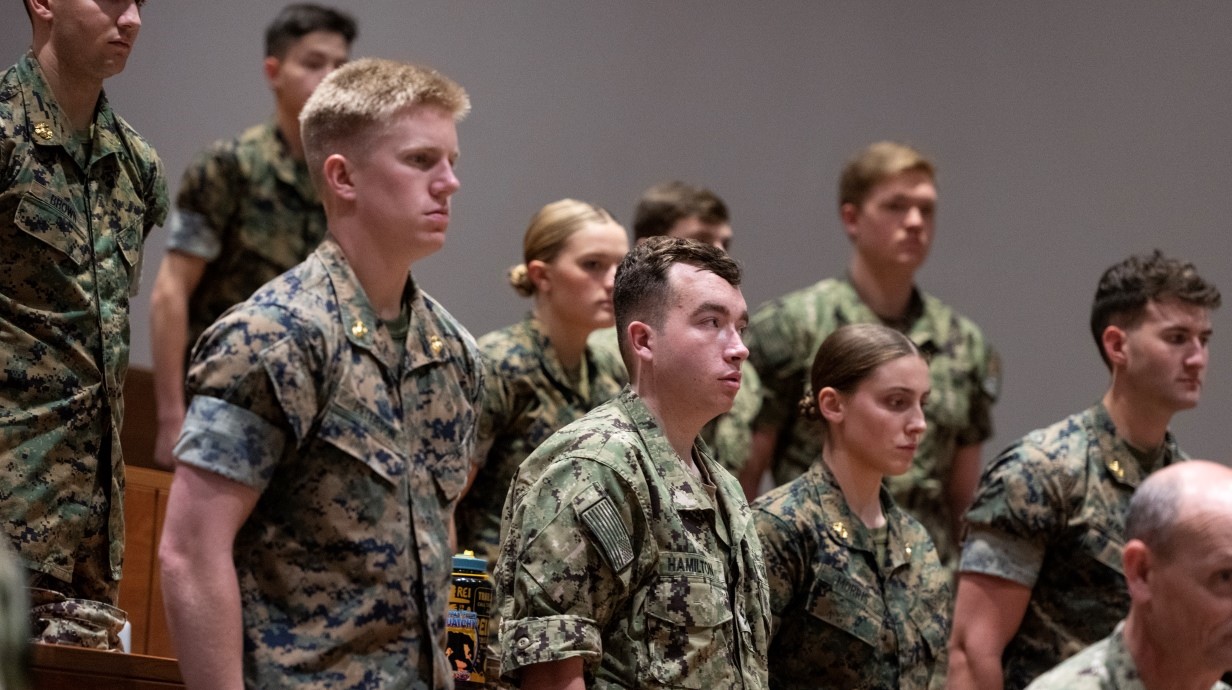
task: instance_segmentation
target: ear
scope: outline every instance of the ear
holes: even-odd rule
[[[281,65],[281,61],[278,57],[272,56],[266,56],[263,62],[263,71],[265,76],[272,89],[279,74]]]
[[[547,269],[548,269],[546,262],[536,259],[527,263],[527,267],[528,277],[535,286],[537,293],[545,293],[549,291],[551,286],[550,280]]]
[[[50,0],[29,0],[28,5],[33,16],[37,19],[47,22],[52,21],[54,13],[51,7]]]
[[[1127,341],[1127,332],[1121,328],[1113,325],[1108,325],[1101,336],[1101,345],[1111,365],[1124,367],[1127,359],[1126,349]]]
[[[860,213],[859,207],[855,204],[849,202],[844,203],[840,206],[839,215],[845,231],[849,239],[854,240],[857,229],[857,224]]]
[[[653,360],[653,345],[654,333],[652,328],[644,322],[634,321],[628,325],[629,341],[633,357],[640,362],[649,362]]]
[[[328,189],[334,196],[347,201],[354,201],[356,197],[356,189],[353,177],[352,163],[343,155],[335,153],[329,156],[324,162],[322,167],[324,187]]]
[[[1129,592],[1133,601],[1143,603],[1149,601],[1151,597],[1150,583],[1154,561],[1153,554],[1144,542],[1135,539],[1130,541],[1123,547],[1122,558],[1123,569]]]
[[[831,387],[825,387],[817,395],[817,399],[818,409],[823,418],[829,423],[838,423],[842,421],[845,413],[845,401],[840,393]]]

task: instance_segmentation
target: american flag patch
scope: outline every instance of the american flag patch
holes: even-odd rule
[[[598,543],[599,549],[611,568],[616,572],[620,572],[632,562],[633,556],[632,547],[629,535],[610,498],[606,497],[582,511],[580,515]]]

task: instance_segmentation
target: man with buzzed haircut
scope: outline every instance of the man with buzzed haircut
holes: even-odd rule
[[[364,59],[344,66],[323,80],[300,113],[306,156],[330,226],[328,237],[306,261],[267,284],[205,331],[195,350],[187,381],[194,394],[175,454],[177,462],[160,549],[168,620],[187,687],[200,690],[377,688],[452,689],[452,673],[444,650],[451,550],[447,528],[467,477],[483,380],[478,349],[470,335],[411,278],[410,267],[443,247],[449,223],[451,197],[461,185],[453,171],[459,154],[456,123],[470,108],[462,87],[431,69],[386,60]]]
[[[1109,634],[1129,609],[1121,553],[1125,543],[1125,514],[1136,489],[1150,473],[1184,458],[1168,427],[1175,413],[1198,405],[1209,358],[1210,312],[1220,305],[1220,292],[1200,276],[1192,264],[1156,253],[1131,256],[1107,269],[1098,284],[1090,316],[1091,333],[1111,376],[1108,388],[1098,403],[1049,427],[1032,432],[1008,448],[984,470],[974,502],[966,516],[968,531],[959,568],[948,679],[950,690],[1018,690],[1066,658]]]
[[[227,309],[246,299],[260,286],[304,260],[325,235],[326,221],[305,161],[298,116],[308,97],[324,77],[346,62],[358,29],[350,15],[311,3],[286,5],[266,28],[264,74],[274,96],[275,114],[271,121],[252,127],[234,139],[217,142],[199,155],[184,174],[168,230],[167,251],[156,277],[151,298],[151,337],[158,419],[154,461],[169,469],[173,466],[171,450],[179,435],[186,409],[184,371],[189,349],[203,331]]]
[[[669,687],[758,689],[768,687],[766,656],[770,622],[766,574],[759,541],[738,482],[702,451],[696,437],[706,422],[729,409],[740,385],[740,365],[748,354],[740,336],[747,317],[738,267],[722,250],[689,240],[655,236],[633,247],[617,270],[613,298],[620,348],[633,379],[620,395],[549,437],[519,468],[505,505],[501,549],[495,573],[504,678],[528,689]]]
[[[1126,542],[1121,556],[1131,604],[1128,615],[1108,637],[1077,654],[1032,683],[1027,690],[1230,690],[1219,678],[1232,669],[1232,469],[1207,461],[1190,461],[1162,469],[1146,479],[1131,500],[1126,521]]]
[[[110,108],[102,83],[124,70],[141,28],[141,0],[24,0],[33,29],[32,49],[0,77],[0,374],[0,523],[29,574],[34,591],[34,636],[47,641],[114,649],[125,616],[115,609],[124,548],[123,469],[120,441],[123,411],[122,390],[128,367],[130,298],[137,293],[145,237],[165,217],[168,201],[162,166],[152,147]]]
[[[733,236],[728,207],[714,191],[679,181],[671,181],[653,186],[646,190],[639,200],[634,213],[633,229],[635,241],[640,242],[650,237],[665,236],[696,240],[728,252]],[[701,437],[711,449],[714,459],[730,472],[738,475],[751,452],[752,426],[761,404],[761,383],[754,368],[746,359],[741,368],[742,375],[741,388],[729,411],[709,422],[702,430]],[[614,328],[597,330],[590,338],[591,346],[608,348],[619,359]]]

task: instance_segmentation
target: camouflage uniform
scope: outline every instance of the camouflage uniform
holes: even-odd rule
[[[944,489],[957,448],[982,442],[992,435],[991,408],[999,389],[999,359],[977,326],[932,296],[916,290],[907,327],[902,331],[930,356],[931,393],[924,409],[928,424],[911,470],[900,476],[885,478],[896,503],[927,527],[943,563],[955,562],[959,550]],[[810,370],[817,350],[828,335],[844,324],[881,322],[862,301],[849,281],[830,279],[786,295],[756,309],[746,335],[750,358],[761,378],[764,399],[755,425],[778,430],[777,450],[772,471],[776,485],[782,485],[806,471],[821,455],[822,424],[799,415],[798,405],[809,385]]]
[[[968,533],[959,571],[997,576],[1033,588],[1023,621],[1003,653],[1006,690],[1020,689],[1053,666],[1110,633],[1117,622],[1127,614],[1130,602],[1121,565],[1124,523],[1131,495],[1147,474],[1183,457],[1170,433],[1166,438],[1163,451],[1155,467],[1142,467],[1116,430],[1102,402],[1047,428],[1030,433],[986,467],[973,506],[967,513]]]
[[[328,239],[301,265],[262,288],[206,331],[196,349],[187,381],[194,394],[175,455],[184,462],[249,486],[262,494],[236,537],[234,555],[243,605],[244,679],[250,688],[450,688],[453,684],[444,650],[450,563],[447,524],[466,478],[483,378],[477,348],[468,333],[436,302],[409,283],[405,298],[411,327],[404,344],[395,342],[367,299],[339,246]]]
[[[218,142],[200,154],[185,172],[168,227],[167,248],[207,261],[205,272],[189,300],[189,344],[193,344],[202,332],[228,308],[245,300],[258,288],[305,259],[324,237],[326,229],[325,216],[312,185],[306,163],[294,159],[274,122],[253,126],[234,140]]]
[[[850,510],[840,488],[826,464],[818,461],[804,475],[758,498],[752,506],[769,576],[774,632],[769,653],[772,689],[818,688],[896,690],[920,690],[944,687],[950,622],[950,574],[942,567],[925,528],[894,504],[884,487],[880,497],[888,528],[887,565],[878,564],[873,541],[866,527]]]
[[[765,688],[770,613],[761,548],[738,482],[695,446],[696,464],[715,486],[706,486],[686,470],[643,401],[627,387],[618,397],[553,435],[525,461],[515,477],[504,512],[502,545],[496,572],[497,602],[501,615],[501,672],[514,681],[525,666],[577,656],[584,659],[587,688],[675,687],[696,688]]]
[[[129,352],[129,298],[137,292],[144,236],[163,221],[168,204],[165,180],[157,154],[132,128],[112,111],[104,94],[99,97],[88,143],[80,141],[54,98],[31,52],[0,78],[0,306],[0,522],[39,586],[61,589],[65,594],[114,604],[123,555],[123,466],[119,438],[123,410],[122,393]]]
[[[1135,661],[1125,645],[1122,623],[1118,623],[1112,634],[1067,660],[1029,685],[1028,690],[1147,690],[1138,673]],[[1224,682],[1217,682],[1210,690],[1232,690]]]
[[[717,417],[704,427],[700,436],[710,449],[715,460],[731,473],[738,474],[746,463],[751,451],[752,427],[762,403],[762,388],[759,376],[752,364],[747,361],[742,364],[741,388],[735,397],[730,411]],[[589,339],[588,344],[593,349],[609,350],[617,365],[621,383],[627,383],[628,376],[619,352],[615,328],[596,330]]]
[[[488,370],[478,435],[478,462],[483,465],[466,496],[459,503],[456,517],[459,548],[470,549],[493,565],[499,548],[501,512],[512,479],[519,465],[541,443],[557,430],[617,395],[623,384],[616,375],[624,376],[623,365],[611,359],[606,351],[588,349],[583,358],[578,383],[573,383],[563,370],[550,343],[533,317],[527,316],[521,323],[484,335],[478,342]]]

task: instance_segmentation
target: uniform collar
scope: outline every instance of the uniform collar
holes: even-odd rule
[[[265,123],[268,144],[270,149],[267,153],[267,158],[276,178],[295,189],[303,199],[315,202],[317,198],[306,162],[297,160],[292,156],[285,137],[273,119]]]
[[[395,345],[387,329],[372,306],[340,246],[331,238],[327,237],[314,253],[322,262],[336,297],[340,327],[353,346],[370,351],[387,369],[396,370],[401,360],[402,348]],[[447,361],[449,357],[447,342],[438,322],[429,314],[430,308],[409,275],[402,303],[408,305],[410,327],[405,345],[409,371],[430,363]]]
[[[543,332],[541,323],[529,312],[523,320],[523,327],[531,339],[542,369],[558,387],[578,396],[584,401],[591,401],[590,380],[589,345],[581,358],[578,380],[575,386],[567,375],[548,337]]]
[[[875,556],[876,550],[869,530],[851,510],[834,475],[824,461],[817,460],[805,475],[811,483],[811,500],[820,506],[822,515],[832,516],[823,527],[831,540],[852,550],[860,550]],[[883,483],[880,492],[880,499],[887,526],[889,569],[892,570],[911,561],[913,551],[921,547],[904,539],[900,526],[903,522],[904,515],[893,501]]]
[[[917,288],[913,286],[908,312],[908,327],[902,332],[929,354],[935,352],[938,344],[946,341],[948,334],[942,332],[948,326],[937,321],[927,307],[927,296]],[[845,299],[837,300],[837,309],[840,325],[855,323],[885,323],[860,298],[849,276],[844,276],[841,280],[837,281],[843,290]]]
[[[1119,484],[1135,488],[1143,481],[1149,472],[1143,469],[1124,439],[1119,434],[1104,404],[1101,400],[1091,409],[1091,414],[1087,416],[1087,435],[1097,441],[1088,445],[1088,456],[1099,453],[1095,460],[1106,469],[1109,477]],[[1164,467],[1182,458],[1180,451],[1170,431],[1165,434],[1163,454],[1160,465],[1152,470]]]
[[[55,146],[70,151],[76,150],[74,143],[76,133],[56,100],[32,51],[28,51],[17,64],[22,100],[25,105],[30,140],[39,146]],[[122,145],[118,135],[115,115],[110,107],[104,92],[100,92],[92,124],[93,135],[89,165],[107,156],[122,151]]]

